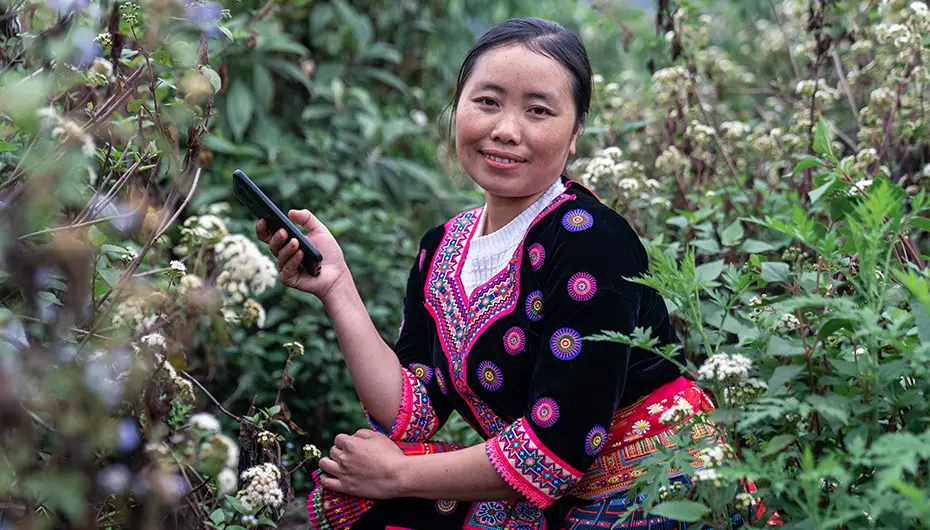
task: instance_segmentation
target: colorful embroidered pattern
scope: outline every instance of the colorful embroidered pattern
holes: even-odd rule
[[[593,218],[590,213],[583,209],[574,209],[564,214],[562,221],[563,226],[570,232],[579,232],[591,228],[593,225]]]
[[[551,398],[544,397],[537,400],[532,408],[531,417],[536,424],[542,427],[550,427],[556,423],[559,417],[559,409],[556,401]]]
[[[504,337],[504,346],[508,354],[515,355],[523,351],[526,345],[526,339],[525,334],[521,328],[514,326],[507,331]]]
[[[407,367],[415,376],[425,384],[428,384],[431,379],[433,375],[432,369],[428,366],[424,364],[418,363],[412,363]]]
[[[424,441],[430,438],[438,428],[438,419],[431,404],[424,384],[409,370],[402,368],[403,378],[403,385],[401,405],[394,423],[390,431],[385,434],[392,440],[396,442],[403,440],[410,441]],[[384,432],[378,424],[369,416],[369,422],[374,430]]]
[[[533,271],[538,271],[544,263],[545,259],[545,249],[540,243],[533,243],[528,250],[528,254],[531,266]]]
[[[458,502],[454,500],[438,500],[435,504],[436,509],[440,514],[445,515],[449,515],[453,513],[456,509],[458,505]]]
[[[505,506],[502,502],[494,501],[477,502],[473,512],[470,518],[473,522],[479,524],[478,528],[497,528],[501,527],[505,520],[506,514]]]
[[[597,283],[595,278],[591,275],[585,272],[580,272],[570,277],[568,284],[568,292],[570,297],[576,301],[587,301],[594,297],[597,290]]]
[[[602,426],[596,426],[586,435],[585,446],[585,451],[590,456],[596,456],[603,449],[607,436],[607,430]]]
[[[543,299],[541,290],[535,290],[528,295],[525,304],[526,313],[529,319],[536,322],[540,321],[543,317]]]
[[[573,329],[565,327],[557,330],[552,336],[550,342],[550,348],[553,354],[558,358],[562,360],[570,360],[577,356],[581,351],[581,337],[579,333]]]
[[[446,395],[447,391],[443,375],[439,368],[436,368],[435,372],[436,378],[437,383],[442,393]]]
[[[497,365],[490,361],[482,361],[478,367],[478,376],[483,387],[491,391],[499,390],[503,384],[503,374],[501,370]]]
[[[491,438],[503,430],[506,424],[468,385],[467,355],[476,339],[498,319],[512,311],[517,306],[519,295],[519,271],[524,249],[522,243],[518,246],[506,268],[476,289],[469,298],[466,293],[459,274],[481,213],[480,208],[460,214],[446,223],[444,236],[430,262],[424,285],[425,307],[435,321],[439,339],[447,358],[451,385],[467,404],[481,429]],[[574,199],[575,195],[563,193],[538,214],[530,226],[532,226],[565,201]]]
[[[494,467],[510,486],[518,490],[531,502],[544,509],[551,505],[557,498],[565,494],[583,474],[560,459],[542,444],[524,417],[517,420],[498,436],[490,439],[486,443],[486,451]]]
[[[425,249],[421,249],[418,262],[418,267],[420,271],[422,271],[425,261],[426,253]]]

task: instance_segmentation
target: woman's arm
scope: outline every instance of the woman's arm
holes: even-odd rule
[[[361,430],[351,436],[343,434],[337,435],[328,457],[321,459],[320,468],[325,474],[320,479],[323,486],[334,491],[371,499],[386,499],[402,497],[416,497],[429,499],[466,501],[523,499],[519,493],[506,484],[491,464],[483,444],[455,451],[416,456],[406,456],[396,444],[382,434],[369,430]]]
[[[438,500],[474,501],[523,499],[522,495],[508,485],[496,471],[487,456],[484,443],[456,451],[418,456],[406,457],[398,473],[399,496],[424,498]]]

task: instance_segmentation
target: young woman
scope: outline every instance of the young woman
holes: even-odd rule
[[[637,327],[650,328],[661,343],[677,342],[662,299],[654,290],[626,281],[647,271],[646,251],[627,222],[579,184],[562,176],[568,156],[573,155],[591,100],[591,68],[581,41],[556,23],[535,19],[514,19],[489,30],[470,50],[460,71],[454,103],[456,153],[465,172],[485,191],[486,205],[458,215],[424,235],[409,275],[402,328],[393,350],[379,337],[359,296],[338,245],[322,223],[306,210],[289,212],[326,258],[318,278],[299,270],[302,255],[284,233],[270,234],[261,220],[256,231],[276,255],[282,283],[318,295],[332,319],[354,384],[370,418],[372,429],[337,437],[328,458],[322,459],[310,503],[312,528],[513,529],[609,528],[629,504],[624,494],[636,473],[635,464],[667,439],[669,426],[658,421],[662,412],[677,404],[695,411],[709,406],[705,396],[668,361],[636,348],[587,338],[608,329],[629,334]],[[487,440],[473,447],[461,448],[430,439],[455,409]],[[640,516],[621,527],[681,528],[683,523]]]

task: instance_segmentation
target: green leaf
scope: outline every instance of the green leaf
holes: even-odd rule
[[[254,64],[252,71],[253,76],[252,83],[252,89],[255,99],[263,110],[268,111],[272,108],[275,95],[274,84],[273,79],[268,69],[263,64]]]
[[[775,282],[783,282],[788,280],[790,275],[790,267],[787,263],[779,262],[764,262],[761,267],[761,276],[763,280],[770,283]]]
[[[385,69],[370,67],[361,67],[354,70],[359,74],[374,79],[394,88],[405,95],[408,89],[407,85],[397,76],[391,72]]]
[[[234,136],[237,140],[241,140],[251,121],[254,109],[254,103],[251,92],[244,83],[237,79],[231,85],[226,103],[227,114],[228,120]]]
[[[770,397],[775,396],[786,390],[784,385],[788,382],[791,381],[800,374],[805,369],[800,365],[782,365],[777,367],[768,382],[768,389],[764,395]]]
[[[788,339],[775,335],[769,339],[767,346],[767,354],[775,356],[796,356],[803,355],[805,352],[803,345],[799,339],[794,338]]]
[[[96,226],[91,226],[88,230],[88,238],[91,243],[95,246],[100,246],[107,240],[106,235],[101,232]]]
[[[820,340],[824,340],[834,333],[842,329],[846,329],[855,332],[855,324],[851,319],[843,318],[832,318],[822,324],[818,333],[818,337]]]
[[[775,244],[768,242],[751,239],[746,239],[740,247],[742,251],[751,254],[755,254],[769,252],[781,249],[785,244]]]
[[[225,514],[221,508],[218,508],[209,515],[209,519],[215,524],[219,524],[225,521]]]
[[[366,15],[355,10],[349,3],[344,0],[332,0],[332,5],[341,21],[348,27],[359,49],[364,49],[367,44],[371,41],[373,30],[370,18]]]
[[[830,143],[832,135],[830,125],[827,120],[821,119],[817,125],[813,145],[814,151],[822,155],[831,154],[831,150]]]
[[[278,528],[277,527],[276,523],[266,517],[263,517],[258,519],[258,525],[263,526],[269,526],[274,528]]]
[[[219,24],[217,24],[217,28],[224,36],[228,38],[230,42],[234,41],[234,37],[232,33],[226,26]]]
[[[141,99],[137,99],[130,101],[127,105],[127,112],[131,114],[135,114],[139,112],[145,102]]]
[[[930,345],[930,312],[927,310],[925,305],[915,298],[911,300],[912,311],[915,319],[919,337],[922,344],[926,345]]]
[[[778,453],[793,443],[797,438],[796,436],[788,434],[781,434],[772,438],[767,445],[765,450],[762,454],[762,456],[770,456]]]
[[[703,264],[695,268],[695,278],[699,285],[708,284],[715,281],[719,277],[723,270],[724,264],[724,260],[718,260],[713,262]]]
[[[792,173],[793,175],[810,168],[823,166],[823,161],[819,158],[807,156],[801,159],[795,167]]]
[[[912,217],[910,223],[911,225],[917,228],[926,232],[930,232],[930,218],[918,217]]]
[[[200,71],[210,82],[213,88],[214,94],[219,92],[221,90],[222,84],[221,78],[217,72],[211,68],[207,66],[203,66]]]
[[[226,494],[225,498],[232,508],[242,515],[251,515],[253,512],[242,503],[241,500],[233,496],[227,495]]]
[[[815,203],[825,194],[832,189],[832,187],[838,182],[834,179],[830,179],[824,184],[814,189],[809,192],[809,197],[811,204]]]
[[[9,152],[18,150],[18,147],[15,146],[9,143],[2,141],[0,141],[0,152]]]
[[[724,246],[735,246],[741,241],[744,235],[744,230],[739,220],[736,220],[720,233],[721,242],[722,242]]]
[[[390,44],[383,42],[376,42],[364,49],[358,56],[358,61],[363,62],[380,60],[399,65],[402,60],[402,56],[400,52]]]
[[[649,510],[650,514],[657,515],[678,521],[691,522],[696,522],[701,520],[703,516],[711,511],[703,504],[686,500],[667,501],[655,506]]]
[[[111,268],[107,267],[98,269],[98,272],[101,277],[110,287],[115,289],[119,281],[121,276],[121,272],[115,268]]]
[[[268,411],[269,415],[273,416],[277,414],[281,411],[281,406],[279,405],[275,405],[268,409]]]

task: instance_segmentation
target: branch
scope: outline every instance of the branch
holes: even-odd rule
[[[132,216],[139,212],[146,204],[141,202],[140,206],[125,214],[120,214],[103,218],[100,218],[71,225],[65,226],[54,227],[23,235],[18,238],[20,240],[25,240],[39,235],[89,226]]]
[[[791,44],[789,41],[788,36],[784,29],[782,22],[777,12],[774,0],[768,0],[772,9],[773,15],[783,35],[792,68],[796,79],[800,79],[800,73],[799,68],[791,48]]]
[[[858,121],[858,107],[843,70],[840,58],[835,48],[831,48],[831,54],[841,83],[852,111],[854,120]]]
[[[197,386],[214,405],[218,407],[221,412],[240,423],[244,422],[242,418],[227,410],[199,381],[183,370],[176,369],[177,372],[181,374],[193,384]]]

